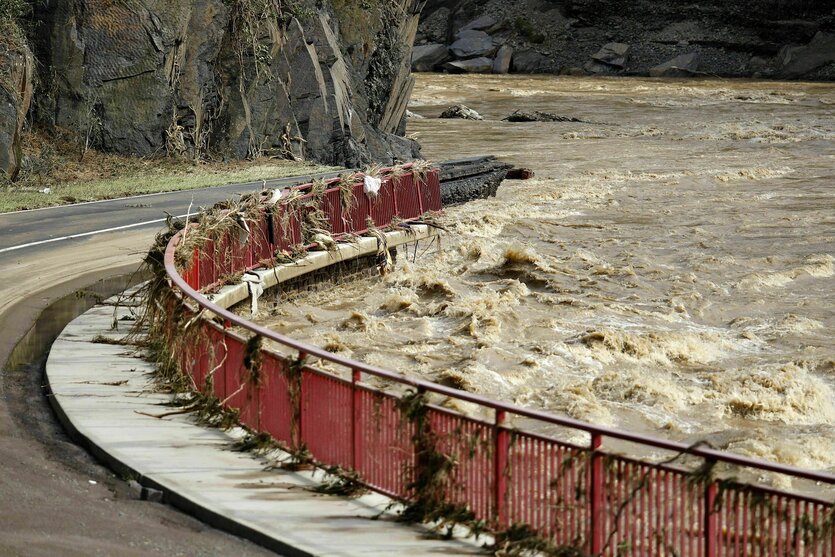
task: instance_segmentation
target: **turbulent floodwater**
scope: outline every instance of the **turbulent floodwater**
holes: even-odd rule
[[[832,85],[733,81],[663,81],[619,79],[421,76],[409,108],[427,119],[410,121],[409,131],[423,143],[425,156],[437,160],[488,153],[537,171],[534,181],[506,181],[497,198],[448,209],[441,221],[449,230],[439,249],[420,244],[415,261],[401,253],[396,273],[298,297],[266,310],[261,317],[277,329],[361,360],[520,404],[599,423],[690,441],[706,439],[717,447],[802,467],[835,470],[835,176],[835,89]],[[499,120],[517,108],[544,110],[594,123],[507,123]],[[438,120],[435,116],[452,103],[464,103],[483,114],[485,121]]]

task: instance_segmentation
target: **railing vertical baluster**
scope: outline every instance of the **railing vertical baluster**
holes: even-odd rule
[[[705,488],[704,503],[704,529],[705,557],[716,557],[717,553],[718,539],[719,534],[717,505],[718,485],[715,481],[710,481]]]
[[[352,464],[354,472],[360,472],[362,458],[361,435],[362,431],[358,423],[360,418],[361,402],[361,392],[357,384],[361,381],[361,371],[354,369],[352,372],[352,419],[351,423],[352,437]]]
[[[504,425],[506,421],[506,411],[501,409],[496,409],[495,413],[494,436],[494,513],[498,529],[502,529],[508,526],[507,513],[507,477],[506,473],[509,454],[509,432],[505,429]]]
[[[603,454],[599,452],[603,439],[601,434],[593,433],[591,437],[591,442],[590,446],[591,452],[590,486],[589,484],[591,505],[590,514],[590,529],[591,551],[592,555],[600,555],[603,550],[604,531],[603,516],[603,492],[604,476],[603,472],[604,458]]]
[[[296,439],[293,439],[293,450],[300,450],[302,446],[304,437],[303,434],[303,428],[304,422],[303,417],[304,395],[304,360],[308,357],[304,351],[299,351],[298,356],[299,368],[297,371],[298,376],[291,379],[297,382],[297,396],[294,402],[295,406],[292,410],[297,425],[296,430]]]

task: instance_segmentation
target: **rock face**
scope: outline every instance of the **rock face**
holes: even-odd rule
[[[26,116],[32,99],[33,87],[33,70],[34,64],[32,54],[24,44],[16,44],[12,41],[0,41],[0,175],[5,174],[7,178],[14,179],[20,170],[21,156],[21,138]]]
[[[300,0],[292,4],[273,0],[68,0],[48,3],[36,13],[43,31],[37,51],[46,88],[54,93],[38,102],[38,120],[72,129],[106,151],[139,155],[171,153],[193,156],[212,150],[234,158],[267,155],[310,159],[326,163],[359,166],[368,162],[415,158],[417,145],[395,134],[402,129],[408,99],[414,83],[410,75],[411,49],[424,0],[372,0],[367,8],[345,0]]]
[[[640,0],[626,4],[619,0],[428,0],[417,36],[417,44],[436,43],[451,45],[462,30],[486,32],[495,44],[512,49],[510,71],[524,73],[649,75],[650,69],[677,77],[705,74],[725,76],[826,80],[835,80],[835,14],[833,1],[767,0],[705,0],[684,3],[672,0]],[[676,58],[693,54],[698,61],[697,70],[678,61],[679,72],[663,66]],[[498,71],[504,67],[505,60],[495,56],[494,66]],[[453,54],[460,60],[477,56]]]

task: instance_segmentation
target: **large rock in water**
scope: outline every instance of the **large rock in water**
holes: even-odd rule
[[[492,72],[496,74],[505,74],[509,73],[513,55],[513,49],[509,46],[503,45],[498,51],[492,65]]]
[[[266,0],[267,11],[254,10],[247,0],[68,0],[49,3],[37,13],[42,29],[40,49],[45,88],[54,91],[54,99],[39,109],[40,118],[92,137],[95,146],[118,153],[148,155],[170,152],[193,155],[208,148],[234,158],[263,155],[305,158],[327,163],[357,166],[370,162],[412,158],[418,153],[415,143],[395,135],[402,128],[408,99],[414,83],[410,73],[412,45],[424,0],[395,0],[359,10],[352,2],[300,0],[292,4]]]
[[[593,73],[617,73],[625,68],[629,56],[630,46],[623,43],[607,43],[600,48],[591,58],[592,58],[585,66],[586,70]]]
[[[4,174],[13,180],[19,172],[21,160],[21,137],[26,116],[32,99],[33,85],[33,58],[28,48],[24,45],[16,45],[11,41],[0,41],[0,175]]]
[[[808,45],[796,47],[786,47],[780,52],[779,59],[780,67],[778,71],[779,78],[796,79],[805,75],[820,67],[830,63],[835,63],[835,34],[830,33],[818,32]]]
[[[460,60],[449,62],[444,65],[444,68],[451,73],[492,73],[493,61],[491,58],[484,57],[474,58],[475,59]]]
[[[449,51],[447,46],[442,44],[428,44],[414,47],[411,60],[412,70],[419,72],[426,72],[431,71],[451,58]]]
[[[699,55],[695,52],[683,54],[654,67],[649,70],[650,77],[668,77],[672,78],[685,77],[691,77],[698,72],[699,62]]]
[[[462,59],[481,57],[490,57],[496,52],[497,46],[491,37],[483,31],[467,30],[457,34],[457,40],[450,46],[450,50],[457,58]]]

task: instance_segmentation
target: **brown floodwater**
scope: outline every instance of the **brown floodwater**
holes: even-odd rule
[[[394,274],[305,294],[263,309],[261,319],[280,331],[373,364],[520,404],[594,422],[687,441],[708,440],[716,447],[797,466],[835,471],[835,159],[835,87],[829,84],[498,76],[455,76],[420,75],[409,109],[427,118],[410,120],[408,131],[421,141],[426,157],[437,160],[489,153],[536,171],[535,180],[505,182],[497,197],[447,209],[440,222],[448,229],[440,248],[423,244],[401,256]],[[511,123],[500,121],[515,109],[542,110],[591,122]],[[454,103],[464,103],[484,115],[484,121],[440,120],[437,114]]]

